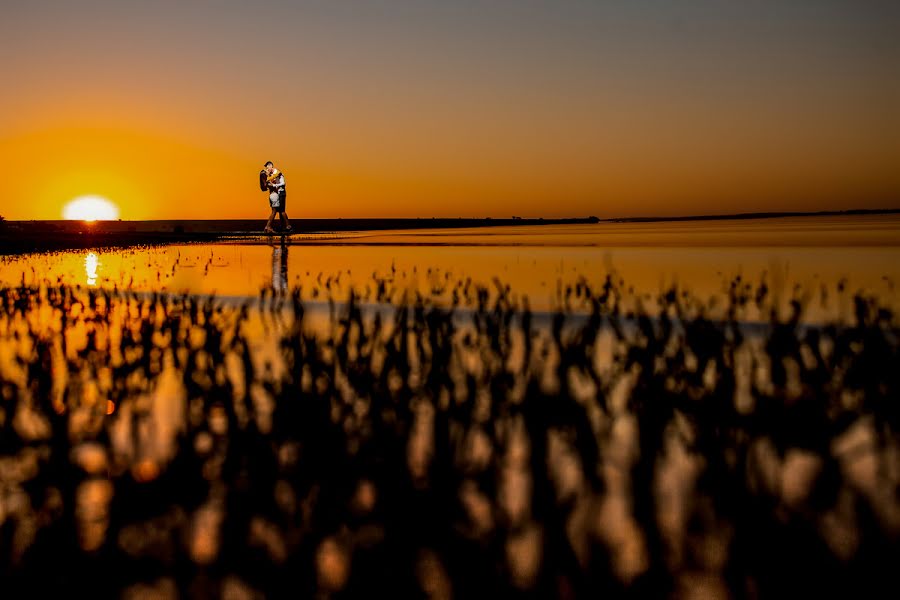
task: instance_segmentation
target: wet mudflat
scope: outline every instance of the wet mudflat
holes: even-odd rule
[[[396,247],[188,246],[126,251],[40,255],[3,263],[0,301],[0,576],[10,597],[68,593],[76,587],[106,596],[207,597],[369,596],[500,597],[759,597],[894,592],[900,530],[900,352],[890,247],[794,248],[777,252],[740,247],[718,251],[718,261],[695,248],[477,248],[453,246],[407,255],[397,249]]]

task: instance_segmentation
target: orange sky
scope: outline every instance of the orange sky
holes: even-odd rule
[[[900,12],[892,2],[762,2],[746,8],[703,0],[635,3],[500,1],[486,9],[481,4],[398,1],[379,3],[263,3],[251,7],[231,1],[178,3],[37,2],[5,10],[0,29],[0,73],[7,82],[0,100],[0,214],[9,219],[59,218],[65,202],[84,194],[103,195],[119,205],[123,219],[266,217],[267,203],[256,187],[256,171],[270,158],[286,173],[291,218],[477,216],[628,216],[900,206],[900,78],[898,74]]]

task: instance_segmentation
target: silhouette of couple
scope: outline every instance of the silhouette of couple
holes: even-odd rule
[[[269,201],[271,209],[270,216],[263,231],[268,234],[272,234],[276,232],[272,227],[276,214],[279,215],[282,223],[282,232],[292,232],[292,227],[288,219],[286,212],[286,192],[284,175],[280,170],[276,169],[272,161],[266,161],[264,169],[260,171],[259,180],[260,190],[269,192]]]

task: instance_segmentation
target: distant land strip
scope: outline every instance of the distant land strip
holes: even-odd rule
[[[900,208],[885,208],[883,209],[858,209],[806,212],[764,212],[706,215],[671,216],[629,217],[601,219],[597,222],[612,223],[664,222],[679,221],[699,221],[765,219],[795,217],[851,216],[890,214],[900,214]]]
[[[208,242],[245,237],[261,237],[265,219],[233,219],[229,220],[201,220],[99,221],[91,223],[61,220],[0,221],[0,255],[17,254],[87,248],[109,248],[196,242]],[[510,218],[506,219],[445,218],[369,219],[293,219],[294,234],[332,232],[467,228],[520,225],[588,224],[601,222],[597,217],[583,218],[543,219]]]
[[[243,237],[261,237],[264,219],[202,220],[100,221],[92,223],[58,220],[0,221],[0,255],[6,255],[88,248],[121,247],[197,242],[212,242]],[[776,218],[900,214],[900,209],[858,209],[838,211],[798,212],[776,212],[660,217],[630,217],[601,219],[597,217],[549,219],[541,218],[403,218],[297,219],[293,221],[295,233],[437,229],[577,224],[739,220]]]

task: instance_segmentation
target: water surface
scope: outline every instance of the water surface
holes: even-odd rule
[[[877,216],[765,219],[726,221],[568,225],[341,233],[121,250],[100,249],[20,256],[4,261],[0,282],[10,285],[47,279],[83,285],[236,296],[256,296],[264,286],[281,290],[300,286],[304,300],[322,299],[329,294],[341,299],[352,289],[365,298],[372,298],[380,281],[387,281],[393,289],[446,300],[456,283],[467,280],[495,289],[496,281],[509,286],[518,300],[526,296],[535,310],[551,310],[562,304],[567,287],[583,281],[598,287],[610,273],[651,303],[654,296],[674,284],[701,298],[720,297],[736,277],[755,285],[762,281],[786,300],[800,293],[821,299],[823,293],[840,287],[877,296],[892,305],[895,300],[894,285],[900,276],[900,216]],[[830,316],[838,305],[818,302],[808,310],[808,318]]]

